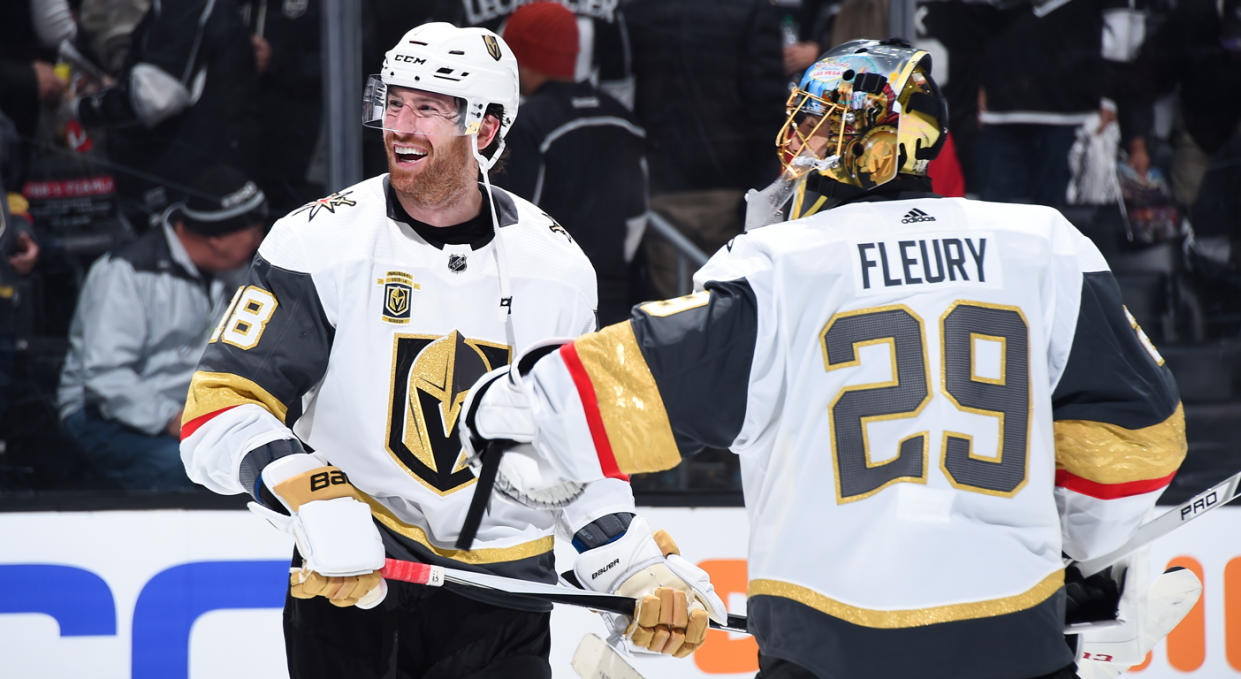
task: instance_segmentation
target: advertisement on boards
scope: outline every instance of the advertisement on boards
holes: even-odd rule
[[[2,676],[26,679],[278,679],[286,676],[280,614],[292,541],[246,511],[147,510],[124,511],[1,513],[0,523],[0,649],[6,662]],[[1150,551],[1152,573],[1174,564],[1195,570],[1204,584],[1203,599],[1146,661],[1126,674],[1141,679],[1217,679],[1241,676],[1241,538],[1241,509],[1229,507],[1212,512],[1155,542]],[[652,527],[668,529],[686,556],[711,573],[714,584],[732,613],[745,613],[747,519],[742,508],[643,508]],[[736,679],[752,677],[757,670],[755,642],[747,635],[712,631],[706,645],[690,658],[637,657],[631,662],[649,679]],[[553,618],[552,663],[556,679],[573,678],[570,659],[581,637],[590,632],[606,636],[601,617],[585,609],[557,605]],[[557,550],[560,570],[571,567],[572,550]]]

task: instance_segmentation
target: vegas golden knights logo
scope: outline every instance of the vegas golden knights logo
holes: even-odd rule
[[[493,59],[497,61],[500,61],[502,54],[498,43],[495,37],[491,35],[484,35],[482,37],[488,52]]]
[[[409,322],[411,311],[413,291],[419,288],[408,273],[397,271],[388,271],[385,276],[376,282],[384,284],[383,295],[383,307],[381,313],[383,320],[397,324],[405,324]]]
[[[466,465],[458,434],[457,424],[466,394],[475,381],[486,372],[509,363],[510,349],[506,346],[462,337],[456,330],[446,336],[397,335],[394,348],[394,371],[389,404],[389,424],[386,444],[390,453],[421,482],[439,494],[446,495],[472,482],[476,477]]]

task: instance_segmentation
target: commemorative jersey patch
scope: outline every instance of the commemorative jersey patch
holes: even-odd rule
[[[383,286],[381,317],[386,322],[397,324],[408,324],[411,316],[412,300],[412,293],[420,289],[420,285],[414,282],[410,274],[399,271],[388,271],[383,278],[377,279],[376,284]]]

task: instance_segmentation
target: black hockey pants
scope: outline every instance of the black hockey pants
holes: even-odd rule
[[[515,610],[477,602],[443,589],[390,581],[386,600],[373,610],[334,607],[326,598],[296,599],[287,596],[284,611],[285,645],[291,679],[513,679],[550,679],[550,614]]]

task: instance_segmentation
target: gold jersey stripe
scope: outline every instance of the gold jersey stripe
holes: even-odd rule
[[[375,519],[396,533],[427,548],[438,556],[467,564],[485,564],[515,561],[538,556],[551,551],[554,545],[554,536],[550,535],[509,547],[462,550],[439,547],[431,542],[423,528],[400,521],[389,509],[360,491],[357,496],[368,504]]]
[[[1187,452],[1183,406],[1179,403],[1173,414],[1161,423],[1138,429],[1128,429],[1113,424],[1083,420],[1063,420],[1054,422],[1056,467],[1088,481],[1106,484],[1125,483],[1166,477],[1178,469]]]
[[[765,579],[750,580],[748,587],[748,597],[761,595],[776,596],[796,601],[833,617],[861,626],[884,629],[899,629],[943,623],[991,617],[1025,610],[1043,602],[1061,588],[1064,582],[1064,570],[1056,570],[1030,589],[1017,595],[989,600],[916,609],[894,610],[880,610],[861,608],[838,601],[805,587],[782,581]]]
[[[183,425],[201,416],[230,407],[252,403],[263,407],[283,423],[288,410],[287,406],[256,383],[250,380],[231,373],[198,371],[193,374],[183,414],[182,421]]]
[[[669,469],[680,463],[680,457],[662,400],[654,379],[639,348],[630,323],[626,322],[609,326],[598,332],[579,338],[574,344],[578,356],[593,385],[599,412],[618,467],[625,473],[645,473]]]

